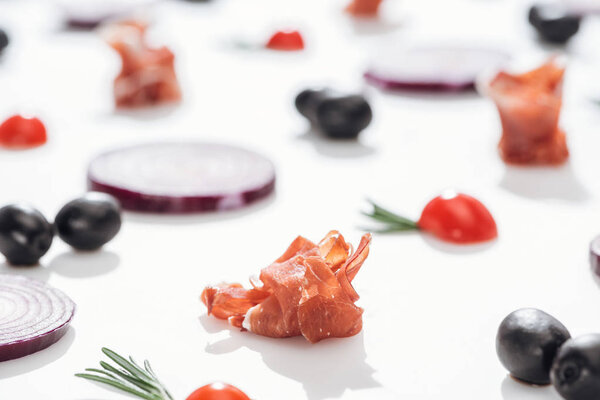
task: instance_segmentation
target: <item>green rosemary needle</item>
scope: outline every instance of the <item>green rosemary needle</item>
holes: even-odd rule
[[[383,225],[383,227],[378,229],[365,229],[380,233],[384,233],[408,231],[416,230],[420,229],[417,223],[409,219],[394,213],[380,206],[371,200],[366,200],[372,205],[372,212],[362,212],[362,214]]]
[[[102,369],[94,368],[87,368],[85,373],[79,373],[74,375],[88,380],[102,383],[113,387],[119,390],[133,395],[146,400],[174,400],[170,393],[158,379],[149,362],[145,360],[143,369],[131,356],[128,360],[108,348],[102,348],[102,352],[120,368],[118,368],[104,361],[99,362]]]

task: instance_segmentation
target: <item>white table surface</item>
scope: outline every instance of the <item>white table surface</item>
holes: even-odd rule
[[[0,151],[0,204],[27,200],[52,218],[62,204],[84,191],[86,162],[100,150],[120,145],[166,138],[209,140],[243,145],[266,154],[277,164],[278,182],[275,197],[246,211],[214,216],[163,218],[126,214],[121,234],[98,254],[76,254],[57,239],[39,267],[16,269],[0,264],[0,273],[22,274],[44,280],[69,294],[79,306],[68,335],[51,348],[21,359],[0,363],[0,400],[117,400],[125,397],[72,375],[96,364],[102,345],[152,361],[158,374],[179,400],[208,381],[223,380],[239,386],[254,399],[367,399],[558,400],[553,388],[530,388],[510,380],[496,357],[494,343],[497,326],[507,313],[524,306],[539,307],[556,316],[576,335],[600,330],[600,288],[587,263],[588,242],[600,231],[600,108],[586,98],[598,80],[600,21],[589,19],[567,50],[570,59],[562,119],[572,156],[568,165],[557,169],[508,169],[497,155],[500,124],[493,103],[476,95],[386,94],[363,84],[361,77],[369,51],[381,40],[464,40],[495,44],[522,58],[542,49],[526,22],[524,2],[505,0],[387,0],[385,21],[379,24],[355,24],[340,12],[343,1],[217,0],[207,5],[165,0],[155,6],[153,38],[173,48],[184,93],[183,104],[173,109],[130,114],[113,112],[111,83],[120,66],[117,56],[95,34],[60,30],[60,15],[52,1],[0,0],[0,24],[11,33],[12,43],[0,65],[0,114],[3,118],[17,111],[32,110],[48,125],[49,143],[39,149],[15,152]],[[298,233],[317,241],[330,229],[339,229],[352,243],[359,241],[360,210],[366,195],[415,218],[428,200],[450,186],[480,198],[497,218],[500,238],[490,246],[450,247],[418,234],[374,236],[371,254],[354,282],[364,311],[364,331],[356,337],[311,344],[300,338],[276,340],[228,329],[227,324],[209,317],[198,298],[205,284],[246,280],[281,254]],[[306,136],[307,123],[293,109],[293,97],[306,86],[319,83],[365,89],[374,109],[374,121],[357,144],[332,143]],[[225,44],[236,33],[262,35],[279,26],[300,26],[307,40],[307,51],[295,54],[235,50]]]

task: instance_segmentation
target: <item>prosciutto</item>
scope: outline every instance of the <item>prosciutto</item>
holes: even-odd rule
[[[559,128],[559,119],[562,102],[562,85],[565,68],[558,65],[555,59],[551,59],[543,65],[531,71],[516,75],[505,72],[499,72],[488,85],[487,92],[496,104],[499,113],[502,126],[502,135],[499,146],[501,156],[506,163],[524,165],[558,165],[563,163],[567,160],[569,155],[564,131]]]
[[[377,16],[380,4],[382,3],[382,0],[352,0],[348,6],[347,5],[346,11],[355,16],[360,17],[372,17]]]
[[[363,309],[353,304],[360,298],[351,283],[368,256],[371,234],[364,234],[355,253],[339,232],[331,230],[322,241],[316,244],[301,236],[295,239],[282,256],[260,272],[259,280],[251,279],[252,288],[248,289],[237,283],[207,286],[201,294],[201,301],[206,305],[209,315],[228,320],[231,325],[256,334],[276,338],[283,338],[303,335],[308,341],[315,343],[325,338],[354,336],[361,331]]]
[[[174,67],[174,54],[166,47],[152,48],[146,43],[145,36],[148,25],[135,21],[123,21],[111,25],[105,32],[106,39],[110,46],[117,51],[122,60],[122,69],[114,81],[114,95],[116,108],[131,108],[155,105],[177,101],[181,99],[181,93]]]

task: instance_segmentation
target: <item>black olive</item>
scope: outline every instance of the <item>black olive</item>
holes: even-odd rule
[[[331,90],[324,88],[312,88],[301,91],[297,96],[295,100],[295,105],[298,111],[312,123],[315,124],[316,122],[316,111],[317,105],[321,102],[331,94]]]
[[[499,359],[512,376],[525,382],[541,385],[550,383],[550,370],[554,358],[559,348],[570,336],[568,330],[556,319],[550,315],[540,310],[531,308],[526,308],[515,311],[507,316],[502,322],[499,328],[496,340],[496,348]]]
[[[60,210],[55,219],[55,227],[59,237],[72,247],[79,250],[94,250],[98,249],[115,237],[119,231],[121,226],[121,210],[120,205],[114,197],[103,193],[95,192],[89,192],[83,196],[68,203]]]
[[[21,204],[6,205],[0,209],[0,251],[6,258],[8,262],[14,265],[34,265],[38,263],[40,258],[47,252],[50,247],[53,240],[54,232],[52,226],[39,211],[29,206]]]
[[[9,42],[9,38],[5,31],[1,29],[0,30],[0,53],[8,46]]]
[[[552,382],[556,389],[565,400],[597,400],[600,396],[600,334],[589,334],[566,341],[560,349],[553,363],[551,373]]]
[[[577,33],[580,27],[581,17],[576,15],[570,14],[560,5],[546,4],[548,5],[535,5],[530,8],[529,13],[529,21],[543,39],[549,42],[560,44],[566,43],[569,39]]]
[[[372,119],[372,109],[364,96],[356,94],[342,94],[329,89],[308,89],[303,91],[296,97],[295,104],[299,112],[309,120],[314,128],[331,138],[338,139],[353,139],[357,137],[361,131],[369,125]]]

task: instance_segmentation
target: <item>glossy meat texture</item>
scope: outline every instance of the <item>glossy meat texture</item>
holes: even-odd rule
[[[167,47],[153,48],[149,47],[145,39],[147,25],[139,22],[128,21],[117,23],[106,29],[106,40],[118,53],[122,60],[122,67],[121,71],[114,81],[114,95],[117,108],[130,108],[148,106],[178,101],[181,97],[181,93],[174,69],[174,55]]]
[[[370,234],[364,234],[356,251],[352,253],[351,247],[338,231],[331,231],[318,245],[300,236],[295,240],[281,257],[261,271],[259,280],[251,280],[252,289],[245,289],[239,284],[222,284],[205,288],[201,296],[203,303],[207,306],[209,314],[221,319],[227,319],[231,325],[268,337],[282,338],[302,335],[312,343],[331,337],[346,337],[355,335],[362,330],[362,309],[354,304],[359,298],[351,283],[367,257],[371,238]]]
[[[556,60],[552,59],[539,68],[519,75],[514,75],[501,71],[489,84],[487,91],[496,104],[499,112],[503,130],[501,140],[499,145],[501,156],[506,163],[524,165],[558,165],[564,163],[568,158],[569,154],[564,133],[559,127],[559,117],[562,104],[562,85],[565,69],[557,64]]]
[[[347,5],[346,11],[355,16],[360,17],[372,17],[377,16],[380,5],[382,2],[382,0],[352,0],[348,6]]]

